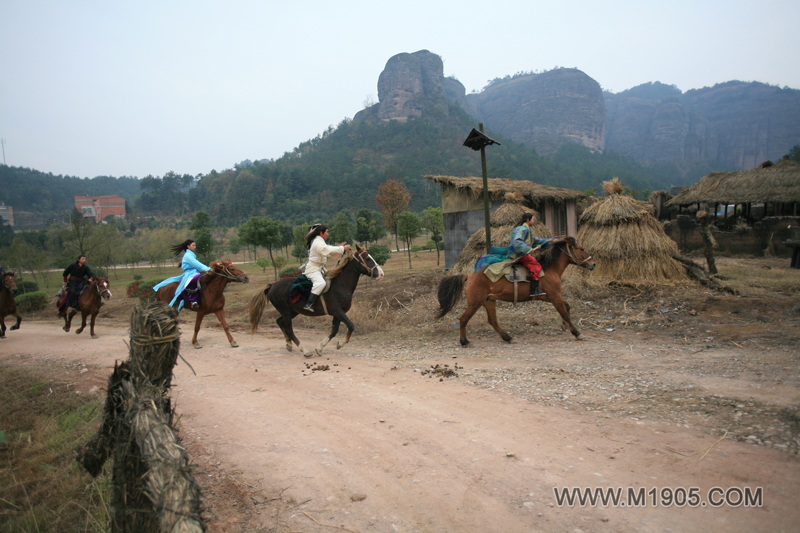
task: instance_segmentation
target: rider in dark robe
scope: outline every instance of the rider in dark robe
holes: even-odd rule
[[[86,255],[80,254],[76,262],[68,266],[63,273],[64,283],[68,284],[68,291],[66,300],[66,304],[63,309],[65,312],[67,307],[78,308],[78,297],[81,285],[88,279],[89,282],[93,281],[94,276],[89,268],[86,264]]]

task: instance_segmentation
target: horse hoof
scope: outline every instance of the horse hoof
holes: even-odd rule
[[[517,344],[517,340],[513,338],[509,338],[506,342],[509,344]]]
[[[20,329],[19,326],[14,326],[10,327],[10,330],[18,330]]]
[[[193,344],[193,347],[196,349],[200,349],[202,348],[202,344],[201,346],[198,342],[198,344]]]
[[[293,350],[293,345],[290,343],[286,343],[286,348],[288,352],[292,352]]]
[[[322,350],[318,348],[315,348],[315,352],[317,355],[321,357],[322,355]],[[309,356],[311,355],[306,355]]]
[[[65,326],[61,328],[66,332],[69,332],[70,330],[71,329]]]
[[[91,338],[93,339],[97,339],[100,337],[96,335],[91,335]]]
[[[313,357],[314,353],[312,352],[307,352],[303,354],[305,356],[303,357],[309,358]]]
[[[575,336],[575,340],[578,341],[583,341],[586,339],[580,334],[579,334]]]
[[[78,330],[76,330],[75,333],[78,334],[82,333],[82,330],[80,329]]]
[[[231,342],[231,347],[239,347],[239,345],[235,342]]]

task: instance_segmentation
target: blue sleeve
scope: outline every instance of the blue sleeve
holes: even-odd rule
[[[532,240],[535,246],[541,246],[540,250],[546,250],[552,247],[553,239],[551,238],[540,238],[533,236]]]
[[[197,260],[195,254],[187,250],[184,255],[182,262],[182,268],[185,272],[188,269],[193,269],[202,272],[209,270],[209,267],[203,264]]]
[[[531,249],[524,240],[527,236],[528,230],[525,226],[518,226],[513,230],[511,240],[511,246],[514,252],[519,255],[527,254]]]

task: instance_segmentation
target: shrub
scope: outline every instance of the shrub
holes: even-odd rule
[[[17,283],[17,288],[19,293],[33,293],[39,291],[38,283],[31,281],[23,281]]]
[[[152,288],[161,281],[155,280],[144,281],[136,280],[129,284],[126,289],[126,295],[131,298],[137,298],[141,301],[155,301],[156,293]]]
[[[279,278],[283,278],[294,277],[300,276],[302,273],[298,266],[294,266],[283,269],[279,273]]]
[[[260,257],[262,258],[258,258],[256,262],[257,266],[261,267],[262,268],[262,272],[266,272],[266,268],[270,267],[272,266],[272,262],[268,259],[264,257]]]
[[[391,252],[389,248],[385,246],[378,244],[374,244],[368,248],[368,252],[379,265],[383,266],[386,262],[391,256]]]
[[[36,292],[31,292],[15,296],[18,312],[28,312],[41,310],[46,307],[49,299],[47,293],[44,291],[40,291]]]
[[[143,276],[138,274],[134,274],[136,275],[133,275],[133,279],[137,281],[139,281],[143,279]]]

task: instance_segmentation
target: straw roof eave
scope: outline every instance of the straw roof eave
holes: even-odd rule
[[[721,204],[732,204],[774,202],[789,203],[800,202],[800,164],[792,161],[782,161],[769,167],[733,172],[712,172],[664,204],[669,207],[693,205],[698,203]]]
[[[533,203],[537,203],[547,200],[557,203],[564,203],[568,201],[577,201],[586,199],[586,195],[580,191],[542,185],[526,180],[517,180],[498,178],[487,179],[490,198],[494,200],[502,200],[506,193],[513,192],[520,194]],[[482,197],[483,191],[483,179],[479,177],[457,177],[433,175],[426,175],[426,179],[439,183],[443,188],[448,187],[454,189],[459,192],[468,194],[476,199]]]

